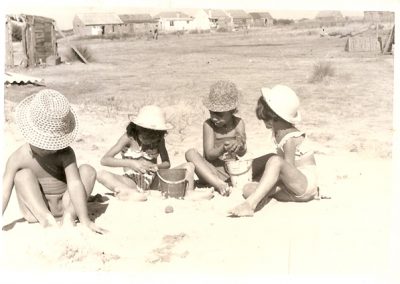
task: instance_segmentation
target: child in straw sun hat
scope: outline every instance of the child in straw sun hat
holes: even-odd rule
[[[209,110],[210,116],[203,124],[203,153],[204,157],[195,149],[189,149],[186,153],[186,160],[195,164],[195,172],[201,182],[213,186],[221,195],[226,196],[230,193],[229,175],[225,168],[225,162],[229,160],[235,159],[239,156],[243,156],[246,152],[246,142],[245,125],[242,119],[236,116],[238,104],[238,91],[235,84],[229,81],[218,81],[211,86],[209,94],[203,101],[204,106]]]
[[[307,145],[305,139],[305,133],[299,130],[295,126],[296,123],[300,122],[301,118],[299,111],[299,100],[295,92],[289,87],[282,85],[277,85],[272,88],[261,88],[262,94],[258,101],[256,111],[257,118],[263,121],[266,127],[272,130],[273,136],[273,141],[276,146],[276,154],[269,154],[254,160],[253,165],[253,170],[255,175],[262,175],[258,182],[250,183],[245,186],[243,190],[243,194],[246,199],[243,203],[230,210],[230,214],[234,216],[252,216],[255,210],[267,202],[269,198],[274,198],[280,201],[304,202],[312,200],[318,195],[316,164],[314,157],[314,153]]]
[[[97,178],[100,183],[115,193],[116,197],[122,200],[143,201],[147,200],[148,189],[158,189],[158,183],[155,175],[158,169],[170,169],[170,159],[165,144],[165,136],[168,130],[172,129],[172,125],[166,122],[164,113],[160,107],[153,105],[148,105],[141,108],[137,116],[129,115],[129,123],[126,130],[118,140],[107,152],[101,159],[102,166],[117,167],[122,167],[124,171],[123,175],[116,174],[105,170],[100,171]],[[187,185],[185,198],[190,199],[209,199],[213,196],[212,192],[194,192],[194,166],[188,162],[176,168],[182,168],[186,169],[186,175]],[[117,154],[121,154],[121,158],[116,157]]]
[[[87,205],[87,198],[92,191],[96,180],[96,172],[93,167],[85,164],[78,167],[73,149],[69,146],[74,140],[77,134],[78,126],[77,118],[67,99],[60,93],[54,90],[44,89],[20,102],[16,110],[16,121],[27,143],[23,145],[10,155],[6,165],[3,181],[3,215],[6,210],[14,185],[22,214],[28,222],[38,222],[45,227],[57,224],[55,217],[61,217],[64,225],[73,225],[77,216],[81,223],[97,233],[106,232],[97,226],[89,219]]]

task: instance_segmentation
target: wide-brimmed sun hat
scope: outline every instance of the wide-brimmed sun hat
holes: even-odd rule
[[[284,120],[292,124],[297,123],[301,121],[301,116],[299,110],[299,99],[295,92],[290,88],[286,86],[282,85],[277,85],[272,88],[261,88],[262,95],[265,101],[274,112],[280,117]]]
[[[161,130],[163,131],[172,129],[173,127],[171,124],[166,122],[165,115],[162,109],[155,105],[149,105],[141,107],[137,116],[129,115],[128,116],[131,122],[141,127],[154,130]]]
[[[239,91],[237,89],[235,84],[229,81],[219,81],[211,85],[209,95],[203,99],[203,103],[206,108],[211,111],[216,112],[223,112],[233,110],[237,108],[238,104],[238,95]]]
[[[48,89],[44,89],[35,94],[28,97],[19,103],[16,109],[16,122],[22,134],[28,143],[39,148],[47,150],[58,150],[66,148],[75,140],[78,130],[78,122],[76,114],[65,97],[60,93],[54,90]]]

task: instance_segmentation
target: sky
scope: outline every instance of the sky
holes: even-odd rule
[[[50,17],[56,20],[58,26],[62,29],[67,29],[72,28],[72,19],[76,13],[89,12],[143,13],[145,12],[153,15],[162,10],[170,10],[168,11],[198,8],[231,9],[242,9],[248,12],[255,11],[267,11],[275,18],[295,19],[306,18],[313,18],[319,10],[340,10],[344,16],[362,16],[364,10],[392,10],[399,7],[400,0],[336,0],[332,1],[310,0],[91,0],[71,0],[59,2],[47,0],[3,0],[2,2],[5,7],[1,10],[8,14],[17,14],[24,13]]]

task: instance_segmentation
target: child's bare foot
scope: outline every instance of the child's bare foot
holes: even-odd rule
[[[199,200],[209,200],[213,198],[214,196],[214,192],[213,188],[208,188],[204,190],[187,190],[184,198],[186,200],[198,201]]]
[[[123,201],[145,201],[148,199],[147,198],[146,194],[142,193],[139,192],[132,188],[122,186],[120,187],[116,187],[115,190],[115,196],[119,199]]]
[[[232,189],[232,187],[230,187],[227,183],[223,182],[222,183],[214,188],[223,196],[229,196],[230,193]]]
[[[246,216],[250,217],[254,215],[254,211],[251,207],[249,203],[246,201],[241,204],[235,207],[227,212],[232,216],[240,217],[244,217]]]

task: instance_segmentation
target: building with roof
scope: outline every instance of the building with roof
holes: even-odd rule
[[[73,20],[73,26],[74,34],[82,36],[85,35],[101,35],[110,34],[121,33],[121,28],[124,23],[117,14],[113,13],[79,13],[81,14],[76,14]]]
[[[315,19],[320,22],[340,22],[345,20],[341,12],[339,11],[332,11],[324,10],[326,11],[321,11],[316,15]]]
[[[252,26],[259,27],[263,27],[272,26],[273,24],[273,19],[271,15],[267,12],[253,12],[248,14],[252,17]]]
[[[144,34],[149,32],[149,31],[153,32],[157,26],[158,22],[157,20],[152,18],[150,14],[123,14],[118,17],[122,20],[123,24],[121,27],[121,31],[122,33],[133,34]]]
[[[250,25],[252,17],[248,14],[243,10],[225,10],[225,12],[228,16],[230,19],[230,23],[233,29],[235,29],[248,28]]]
[[[204,10],[207,15],[209,20],[211,29],[215,29],[224,28],[228,27],[228,26],[230,22],[230,18],[223,10],[213,9],[206,9]]]
[[[158,26],[160,30],[168,32],[181,31],[186,31],[191,29],[191,22],[193,18],[186,14],[178,11],[165,11],[167,12],[162,12],[154,16],[154,19],[157,19],[158,23]]]
[[[364,11],[364,21],[367,22],[387,22],[394,23],[395,18],[395,14],[394,12],[386,11]]]

